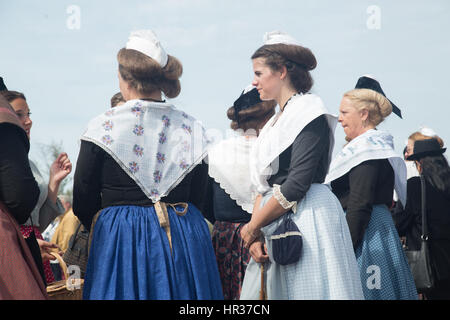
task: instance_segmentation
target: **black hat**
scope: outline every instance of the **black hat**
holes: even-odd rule
[[[238,113],[242,110],[246,109],[259,103],[262,102],[262,101],[259,94],[255,86],[254,88],[249,90],[249,86],[248,88],[244,90],[238,99],[234,102],[233,106],[235,111],[235,115],[237,123],[239,124],[239,117]]]
[[[418,160],[426,156],[430,156],[442,154],[446,151],[446,148],[441,148],[441,147],[437,139],[431,138],[433,139],[417,140],[415,141],[413,154],[407,157],[407,160]]]
[[[357,85],[356,83],[355,89],[370,89],[375,91],[379,93],[388,99],[391,104],[394,113],[401,118],[402,118],[401,111],[392,101],[387,98],[382,89],[378,81],[374,79],[367,76],[363,76],[358,79]]]
[[[4,78],[0,77],[0,91],[6,91],[8,90],[5,84],[4,83],[3,79]]]

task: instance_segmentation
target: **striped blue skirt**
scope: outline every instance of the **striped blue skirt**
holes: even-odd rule
[[[171,230],[172,246],[171,251],[167,236],[158,219],[154,207],[128,206],[116,206],[106,208],[100,213],[94,228],[87,268],[83,293],[83,299],[100,300],[147,300],[160,299],[164,300],[175,299],[179,300],[190,299],[223,299],[221,283],[209,230],[201,213],[194,205],[189,203],[188,212],[183,216],[177,215],[172,207],[167,207]],[[182,211],[182,206],[176,209]]]
[[[364,294],[366,300],[414,300],[418,298],[414,280],[401,244],[400,239],[392,219],[391,213],[385,205],[374,205],[370,221],[363,238],[363,240],[356,250],[355,253],[360,271],[361,280]]]

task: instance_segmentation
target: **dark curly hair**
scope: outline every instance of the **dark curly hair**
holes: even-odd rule
[[[446,159],[443,155],[436,155],[434,156],[428,156],[421,158],[418,162],[420,163],[422,171],[421,173],[424,177],[426,181],[430,183],[431,185],[444,194],[450,199],[450,168],[448,163]]]

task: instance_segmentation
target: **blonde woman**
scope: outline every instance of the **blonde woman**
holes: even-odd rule
[[[418,299],[413,279],[389,210],[392,203],[394,187],[401,202],[406,203],[406,168],[403,159],[393,151],[393,136],[376,128],[394,109],[397,115],[401,115],[399,109],[386,98],[378,82],[370,77],[364,76],[359,79],[355,89],[344,94],[340,106],[339,120],[345,132],[347,144],[332,161],[325,183],[330,183],[333,191],[341,203],[346,215],[358,263],[365,299]]]

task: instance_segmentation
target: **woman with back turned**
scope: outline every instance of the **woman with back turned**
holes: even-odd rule
[[[91,228],[92,238],[83,294],[86,299],[223,299],[220,280],[209,230],[201,212],[208,178],[208,167],[202,162],[209,142],[200,123],[189,115],[162,99],[162,94],[169,98],[177,97],[181,89],[179,79],[182,73],[182,64],[175,58],[167,54],[151,30],[132,31],[126,46],[118,52],[120,90],[127,103],[111,109],[92,120],[83,136],[74,179],[74,212],[86,228]]]

